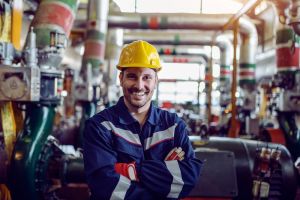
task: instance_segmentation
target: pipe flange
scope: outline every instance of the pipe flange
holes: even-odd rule
[[[61,156],[62,151],[60,149],[58,144],[58,140],[54,137],[50,135],[42,148],[37,163],[35,172],[36,180],[35,178],[36,189],[37,193],[44,198],[47,199],[48,196],[52,200],[55,195],[55,190],[52,188],[58,185],[54,183],[52,179],[54,174],[58,171],[55,166],[59,166],[57,165],[56,164],[57,158]]]

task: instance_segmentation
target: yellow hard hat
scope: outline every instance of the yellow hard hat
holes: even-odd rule
[[[161,68],[160,60],[159,55],[155,47],[147,42],[145,41],[139,40],[131,43],[125,46],[122,50],[121,55],[120,53],[119,63],[117,64],[117,68],[122,71],[122,68],[135,67],[151,68],[155,70],[155,71],[159,71]]]

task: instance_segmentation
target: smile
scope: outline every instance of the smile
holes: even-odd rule
[[[132,92],[133,95],[138,96],[143,96],[147,93],[143,92]]]

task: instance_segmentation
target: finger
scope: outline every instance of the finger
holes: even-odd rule
[[[176,151],[178,154],[182,151],[182,148],[180,147],[178,147]]]
[[[182,151],[182,148],[180,147],[178,147],[177,150],[174,151],[177,153],[176,157],[175,157],[171,160],[179,160],[180,158],[180,156],[179,156]]]
[[[182,151],[178,154],[178,157],[181,158],[179,159],[184,158],[185,153],[186,152]]]
[[[165,160],[173,160],[177,155],[177,151],[176,153],[177,149],[175,146],[174,150],[173,148],[166,157]]]

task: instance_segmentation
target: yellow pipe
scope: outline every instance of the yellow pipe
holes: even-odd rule
[[[207,116],[208,122],[209,124],[212,120],[211,118],[212,112],[212,107],[211,109],[212,101],[212,88],[213,78],[212,74],[213,62],[213,58],[212,53],[213,49],[213,45],[211,45],[210,60],[207,74],[208,76],[208,87],[207,94],[206,94],[208,98],[207,99],[208,103],[207,101]]]
[[[237,124],[237,120],[236,118],[237,114],[236,101],[237,81],[237,48],[238,34],[239,28],[238,26],[239,22],[237,19],[236,22],[234,24],[234,32],[233,45],[234,49],[233,62],[232,81],[231,92],[231,99],[232,111],[231,124],[228,135],[230,137],[235,138],[239,136],[239,133],[237,129],[238,128]]]
[[[0,24],[1,31],[0,34],[0,41],[3,42],[11,42],[11,8],[9,4],[8,3],[4,3],[3,8],[4,8],[3,12],[0,17],[1,17]]]
[[[15,0],[13,1],[12,16],[12,22],[11,41],[13,44],[13,45],[17,50],[21,50],[21,41],[22,23],[23,5],[23,0]]]

